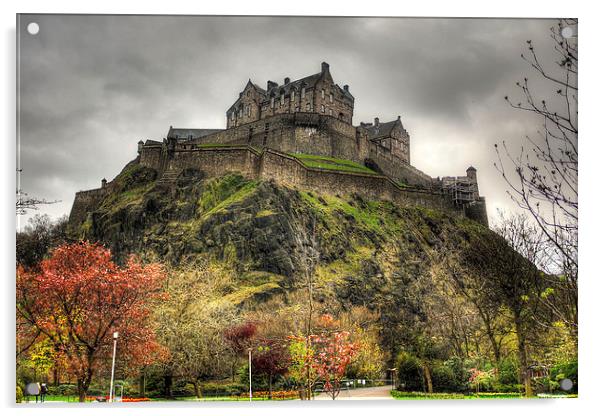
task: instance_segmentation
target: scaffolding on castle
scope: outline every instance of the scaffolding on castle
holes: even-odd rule
[[[444,191],[450,195],[454,203],[458,205],[464,205],[476,201],[478,198],[478,192],[477,183],[469,177],[444,177],[442,180],[442,187]]]

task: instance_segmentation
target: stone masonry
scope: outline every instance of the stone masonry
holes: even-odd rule
[[[217,176],[230,172],[238,172],[248,177],[274,180],[284,185],[304,187],[324,192],[353,193],[408,204],[435,207],[459,212],[487,225],[485,198],[479,195],[476,170],[472,165],[465,176],[437,178],[430,177],[410,164],[410,137],[399,118],[384,123],[378,119],[353,126],[354,98],[346,84],[341,88],[333,81],[329,65],[323,62],[319,73],[293,81],[286,77],[282,85],[269,80],[265,89],[249,80],[234,103],[226,112],[226,129],[170,128],[163,141],[149,140],[139,142],[137,163],[156,169],[160,178],[176,177],[181,170],[192,167],[202,170],[209,176]],[[378,175],[364,175],[346,172],[337,172],[305,167],[293,154],[307,154],[354,161],[373,169]],[[77,192],[70,219],[79,223],[98,203],[110,187],[105,182],[102,189]]]

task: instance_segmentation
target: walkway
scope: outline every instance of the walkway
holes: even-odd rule
[[[394,400],[390,394],[391,386],[386,386],[358,388],[346,390],[342,390],[336,400]],[[331,396],[326,393],[321,393],[315,397],[315,400],[332,400]]]

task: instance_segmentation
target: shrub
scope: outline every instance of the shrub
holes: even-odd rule
[[[23,400],[23,392],[20,386],[17,385],[16,388],[16,403],[21,403]]]
[[[62,384],[58,386],[49,386],[48,389],[48,394],[50,395],[65,396],[76,396],[77,394],[77,388],[75,385],[71,384]]]
[[[248,387],[242,384],[238,383],[229,383],[223,384],[208,382],[200,384],[201,393],[204,395],[216,396],[221,395],[238,395],[244,392]]]
[[[503,385],[515,385],[519,383],[518,374],[519,374],[518,361],[513,357],[511,358],[507,358],[500,360],[498,368],[498,382]]]
[[[417,391],[424,390],[423,371],[420,362],[417,357],[405,352],[401,352],[397,358],[398,380],[398,386],[404,390],[409,391]]]
[[[578,392],[578,363],[575,359],[571,361],[569,361],[557,364],[550,370],[551,379],[555,381],[559,382],[563,379],[570,379],[573,383],[573,387],[570,392]]]
[[[468,379],[469,375],[461,359],[454,357],[444,362],[439,362],[433,366],[432,371],[433,387],[435,391],[450,392],[464,392],[468,390]]]

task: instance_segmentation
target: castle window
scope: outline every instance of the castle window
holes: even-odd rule
[[[293,90],[291,91],[290,100],[293,101],[295,100],[295,91]]]
[[[323,105],[321,105],[321,112],[324,113],[325,113],[325,106]]]
[[[311,111],[311,104],[309,103],[306,104],[306,109],[307,111]]]
[[[284,106],[285,102],[285,94],[283,93],[282,92],[280,102],[280,106]]]
[[[321,98],[324,99],[325,97],[325,91],[323,88],[321,91]]]
[[[246,94],[248,98],[250,95],[250,90],[246,92],[248,93]]]
[[[329,109],[329,115],[332,116],[333,114],[333,110],[331,109]]]
[[[305,94],[306,90],[304,86],[301,90],[301,98],[305,98]]]
[[[331,92],[329,99],[330,97],[330,102],[333,103],[333,95]]]
[[[270,105],[272,109],[275,107],[275,102],[274,97],[271,97]]]

